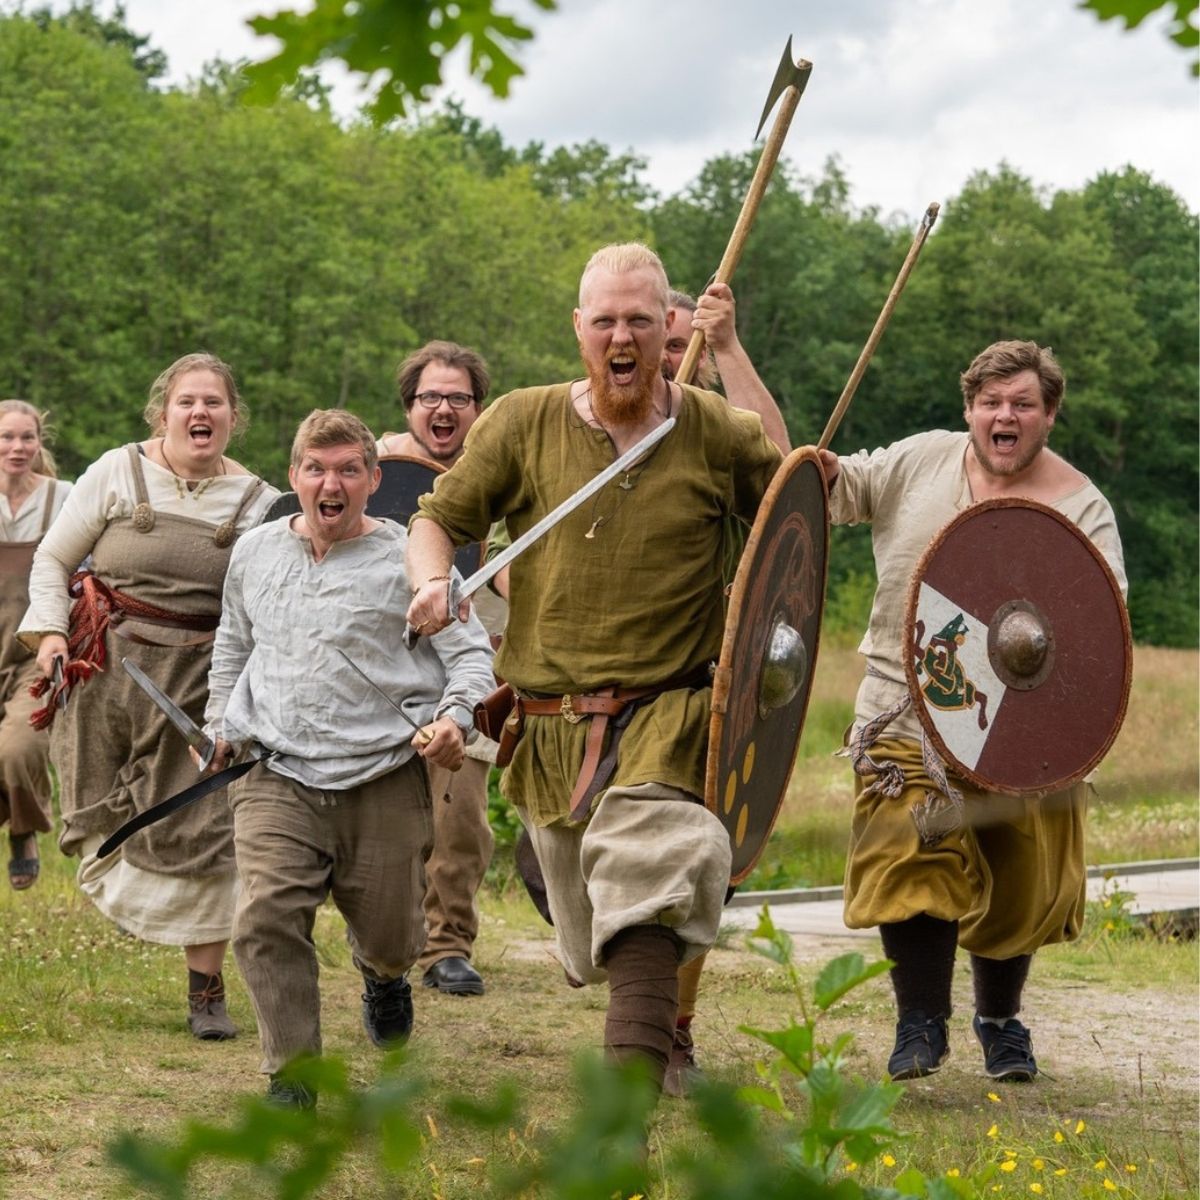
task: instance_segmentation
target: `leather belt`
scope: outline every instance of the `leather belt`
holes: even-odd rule
[[[623,688],[613,685],[589,693],[565,694],[559,697],[516,697],[516,708],[521,716],[558,716],[573,724],[592,717],[585,744],[584,758],[569,802],[570,819],[582,822],[588,815],[593,799],[607,784],[615,769],[620,736],[642,703],[671,691],[707,686],[711,680],[710,667],[706,664],[682,676],[654,685],[636,688]],[[608,747],[604,752],[604,737],[612,729]]]

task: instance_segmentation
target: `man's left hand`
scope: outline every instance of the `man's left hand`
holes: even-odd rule
[[[447,716],[435,720],[418,731],[412,740],[418,754],[428,762],[451,771],[457,771],[462,765],[465,753],[465,745],[463,735],[458,725],[452,718]]]
[[[735,315],[735,303],[731,289],[724,283],[714,283],[704,290],[698,299],[692,322],[693,328],[704,332],[707,343],[714,353],[724,351],[736,342]]]

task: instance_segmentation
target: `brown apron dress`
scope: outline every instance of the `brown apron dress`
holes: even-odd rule
[[[30,688],[40,677],[35,658],[14,636],[29,604],[28,583],[34,552],[50,526],[58,487],[56,479],[48,479],[39,538],[25,542],[0,542],[0,825],[8,821],[11,836],[51,830],[49,759],[49,740],[46,732],[33,729],[28,719],[40,703],[30,695]]]
[[[66,854],[78,854],[87,837],[109,834],[132,816],[197,781],[198,773],[185,741],[121,667],[121,658],[130,658],[199,725],[203,724],[214,634],[117,616],[105,633],[108,660],[105,670],[71,691],[66,708],[55,720],[51,735],[51,755],[59,775],[63,830],[59,845]],[[137,599],[185,617],[211,616],[214,630],[233,541],[232,528],[264,485],[260,479],[249,487],[233,519],[218,526],[193,518],[151,511],[140,452],[129,446],[138,503],[131,516],[110,521],[92,551],[92,570],[107,586]],[[199,877],[235,873],[231,815],[223,790],[194,806],[133,836],[122,848],[124,859],[137,868],[165,875]]]

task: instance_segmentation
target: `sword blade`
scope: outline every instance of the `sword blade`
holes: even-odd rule
[[[64,661],[62,655],[56,655],[53,660],[52,673],[53,693],[55,697],[55,704],[60,711],[65,710],[68,698],[68,693],[64,686]]]
[[[614,478],[631,467],[650,449],[661,441],[676,424],[676,418],[668,417],[661,424],[536,523],[490,562],[465,580],[453,593],[456,603],[471,596],[567,516],[599,491]]]
[[[676,418],[668,417],[662,423],[556,507],[487,564],[452,590],[450,599],[451,619],[457,605],[491,581],[497,574],[566,517],[599,491],[610,481],[630,468],[650,449],[662,441],[676,424]],[[403,639],[407,648],[412,649],[419,637],[419,632],[406,623]]]
[[[200,772],[207,770],[215,751],[215,745],[185,712],[174,703],[137,665],[127,658],[122,658],[121,662],[124,669],[182,735],[190,746],[196,750],[200,758]]]
[[[416,732],[420,732],[420,728],[404,711],[400,705],[395,701],[376,683],[339,647],[337,652],[359,677],[387,702],[392,709]]]

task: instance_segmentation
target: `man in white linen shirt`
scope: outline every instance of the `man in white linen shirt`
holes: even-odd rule
[[[454,770],[461,765],[473,707],[494,685],[487,636],[475,618],[419,642],[411,653],[403,647],[404,614],[412,598],[403,562],[407,533],[396,524],[367,517],[365,507],[380,478],[374,437],[358,418],[341,410],[317,410],[303,420],[293,445],[289,476],[303,513],[258,527],[240,541],[231,560],[213,658],[205,731],[217,742],[212,769],[221,769],[239,746],[253,741],[272,753],[230,788],[236,856],[242,887],[234,924],[234,951],[257,1012],[269,1097],[284,1105],[310,1107],[316,1096],[279,1073],[299,1055],[320,1053],[318,966],[312,935],[315,912],[329,893],[344,917],[354,960],[364,976],[363,1020],[371,1040],[381,1047],[407,1039],[414,1021],[411,988],[405,976],[424,945],[424,866],[434,835],[426,762]],[[360,677],[343,656],[368,666],[379,691]],[[406,724],[388,702],[389,696],[409,716]]]

